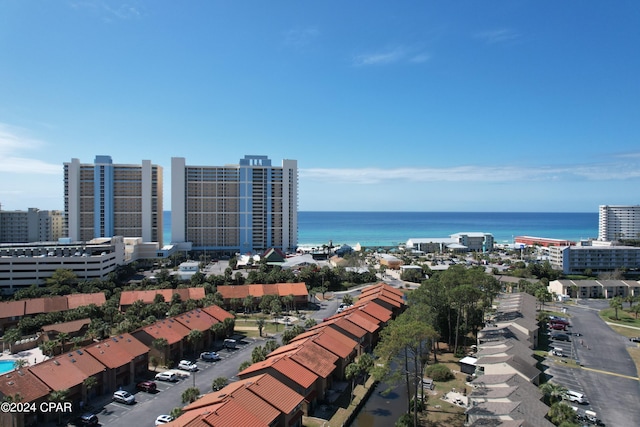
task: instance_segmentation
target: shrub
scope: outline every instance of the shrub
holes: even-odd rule
[[[426,375],[436,381],[442,382],[450,380],[454,378],[454,375],[450,369],[446,365],[440,364],[435,364],[427,367],[425,371]]]

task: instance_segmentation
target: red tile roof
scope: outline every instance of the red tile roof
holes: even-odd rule
[[[68,304],[66,296],[55,296],[53,297],[49,297],[30,299],[25,300],[26,304],[25,310],[25,314],[33,314],[48,313],[67,310],[68,308]]]
[[[212,316],[205,311],[201,309],[196,309],[189,312],[184,313],[180,315],[173,317],[173,319],[182,324],[190,330],[196,330],[204,331],[208,330],[211,326],[219,322],[216,318]]]
[[[142,330],[154,339],[165,338],[170,346],[182,340],[189,334],[190,330],[180,323],[170,319],[159,321],[151,325],[142,328]]]
[[[292,414],[303,401],[304,397],[285,385],[269,374],[264,374],[244,380],[246,388],[285,414]]]
[[[127,306],[132,305],[135,301],[140,300],[147,304],[153,303],[154,299],[157,294],[163,295],[166,302],[170,302],[174,294],[180,295],[182,302],[191,299],[198,300],[205,297],[205,292],[204,288],[195,288],[165,289],[150,290],[122,291],[120,299],[120,306]]]
[[[20,370],[7,373],[0,376],[0,394],[7,396],[13,396],[17,394],[21,396],[23,402],[31,402],[44,397],[50,393],[51,389],[31,372],[27,369],[22,369]]]
[[[269,427],[277,417],[270,422],[266,422],[263,417],[259,418],[242,405],[234,400],[229,399],[221,403],[205,409],[209,409],[206,414],[202,415],[207,427],[211,426],[220,427]],[[184,427],[196,427],[196,424],[190,424]]]
[[[239,373],[238,377],[244,379],[264,373],[268,373],[268,369],[272,369],[279,372],[304,388],[308,388],[317,380],[318,376],[310,370],[299,364],[287,356],[276,356],[251,365]]]
[[[136,358],[149,352],[149,348],[130,334],[126,333],[121,335],[112,337],[104,340],[99,343],[85,347],[84,350],[90,354],[104,365],[113,369],[118,368],[130,362]]]
[[[73,321],[54,324],[50,325],[46,325],[42,327],[42,331],[47,332],[56,332],[75,333],[81,330],[84,326],[88,326],[91,322],[91,318],[86,318]]]
[[[355,307],[360,309],[364,312],[376,318],[382,322],[386,322],[390,320],[392,316],[392,312],[378,304],[373,301],[364,301],[362,302],[356,302]]]
[[[25,300],[21,300],[19,301],[12,301],[0,302],[0,318],[4,318],[17,317],[23,316],[25,313]]]
[[[227,318],[234,318],[234,316],[225,310],[220,307],[216,305],[212,305],[203,308],[203,311],[210,315],[220,322],[222,322]]]
[[[50,388],[54,390],[61,390],[71,388],[80,384],[87,378],[105,370],[105,366],[88,353],[82,350],[78,350],[61,355],[30,367],[28,369]]]
[[[310,339],[315,343],[344,359],[348,358],[351,354],[358,347],[358,343],[332,328],[326,326],[325,328],[318,330],[306,332],[295,337],[291,342],[293,343],[301,340]]]
[[[259,377],[253,377],[248,380],[242,380],[231,383],[219,391],[207,394],[194,402],[184,407],[183,410],[188,413],[196,409],[200,415],[205,410],[212,405],[219,405],[228,401],[232,401],[240,406],[231,408],[237,413],[247,412],[268,425],[278,418],[281,412],[272,405],[250,390],[247,386],[251,384],[253,379]],[[271,397],[277,399],[278,396]]]
[[[347,332],[353,336],[360,338],[362,338],[366,335],[368,331],[362,327],[359,326],[343,317],[343,318],[338,319],[330,326],[338,328]]]
[[[277,295],[281,297],[283,296],[292,295],[295,297],[308,297],[308,291],[305,282],[298,283],[261,284],[254,284],[235,286],[218,286],[217,291],[221,293],[224,300],[233,299],[239,299],[241,300],[248,296],[252,296],[256,298],[260,298],[265,295]]]
[[[307,339],[279,347],[267,356],[267,358],[275,357],[279,355],[289,357],[296,362],[323,378],[327,378],[336,368],[335,364],[340,357],[322,347],[311,340]]]
[[[77,307],[84,306],[94,304],[99,307],[105,304],[106,300],[105,294],[102,291],[97,293],[83,294],[80,293],[67,295],[68,307],[70,309],[79,308]]]

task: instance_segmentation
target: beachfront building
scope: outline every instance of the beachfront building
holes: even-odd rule
[[[610,241],[624,239],[640,239],[640,205],[601,205],[599,208],[599,225],[598,240],[605,241]]]
[[[295,252],[297,244],[298,171],[296,160],[283,160],[281,166],[274,166],[267,156],[246,155],[237,165],[213,166],[197,166],[187,165],[185,159],[180,157],[172,157],[172,187],[172,241],[185,250],[208,251],[226,254],[263,252],[271,247],[287,252]]]
[[[459,252],[466,252],[470,251],[479,252],[487,252],[492,250],[495,242],[492,234],[481,232],[461,232],[450,235],[448,238],[411,238],[407,240],[406,249],[428,253]]]
[[[615,270],[636,270],[640,268],[640,247],[610,245],[606,246],[599,245],[583,246],[575,246],[549,247],[549,261],[554,269],[560,270],[565,274],[584,274],[585,270],[590,270],[594,274],[617,271]]]
[[[98,155],[93,164],[83,164],[76,158],[64,164],[65,229],[71,241],[87,241],[94,238],[118,236],[131,237],[141,237],[144,242],[158,242],[159,247],[163,247],[163,200],[162,167],[153,164],[148,160],[143,160],[140,165],[126,164],[114,164],[110,156]]]
[[[55,210],[49,211],[36,208],[29,208],[28,211],[5,211],[0,209],[0,243],[20,243],[54,241],[63,236],[63,215],[62,211]]]

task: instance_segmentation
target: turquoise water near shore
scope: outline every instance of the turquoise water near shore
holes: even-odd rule
[[[482,232],[491,233],[497,243],[511,243],[516,236],[523,235],[570,240],[575,241],[597,237],[598,229],[598,212],[580,213],[464,212],[322,212],[302,211],[298,213],[298,246],[316,246],[329,243],[354,245],[358,243],[364,246],[391,246],[406,242],[409,238],[446,237],[457,232]],[[164,235],[165,243],[170,242],[171,226],[170,211],[164,211]]]

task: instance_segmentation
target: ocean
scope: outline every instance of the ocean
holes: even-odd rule
[[[322,212],[300,211],[298,217],[298,246],[320,246],[331,241],[334,245],[347,244],[353,246],[357,244],[364,246],[394,246],[413,238],[445,237],[460,232],[484,232],[493,234],[496,243],[512,243],[515,236],[524,235],[578,241],[583,239],[596,238],[598,233],[598,212],[588,213],[547,213],[432,212]],[[171,242],[171,211],[164,211],[164,238],[166,243]]]

